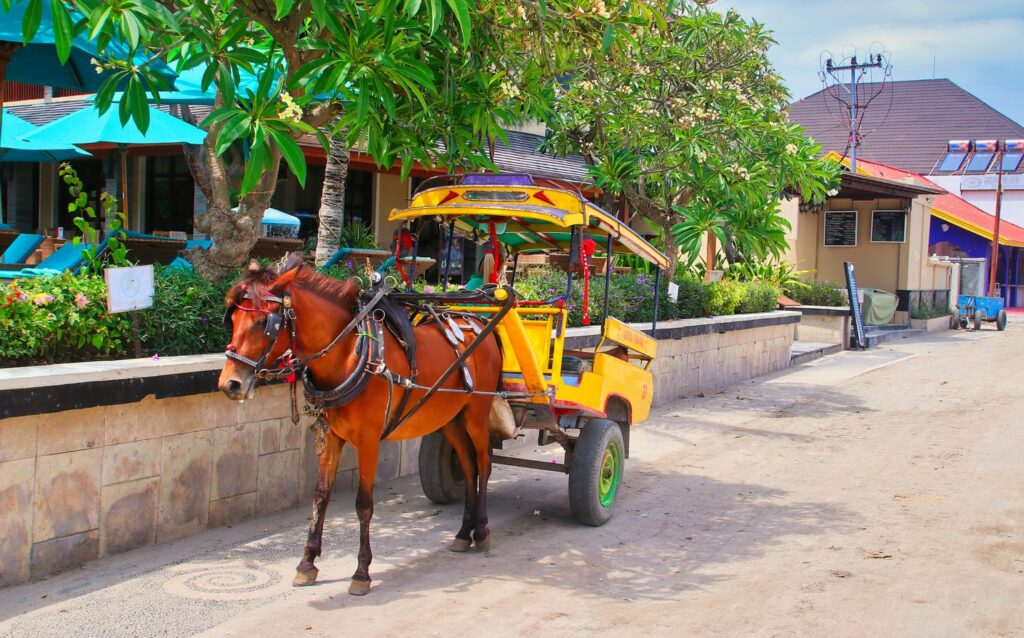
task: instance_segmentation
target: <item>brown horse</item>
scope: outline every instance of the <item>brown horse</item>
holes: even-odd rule
[[[243,278],[229,292],[226,300],[232,331],[229,358],[220,375],[219,388],[231,399],[240,401],[252,395],[256,380],[255,363],[278,360],[290,346],[299,360],[319,352],[339,336],[357,314],[358,280],[340,281],[320,274],[300,261],[298,265],[285,266],[281,273],[252,264]],[[355,505],[360,524],[358,563],[348,592],[364,596],[370,589],[369,567],[372,557],[368,530],[374,507],[373,492],[379,449],[388,412],[400,404],[404,391],[413,393],[407,405],[412,407],[426,392],[417,388],[406,390],[378,376],[372,376],[362,392],[350,403],[324,411],[328,428],[319,460],[308,539],[292,585],[313,585],[319,572],[313,561],[320,556],[323,525],[344,443],[354,445],[358,458],[359,485]],[[439,392],[386,438],[393,440],[417,438],[440,429],[456,453],[466,479],[466,500],[462,526],[451,546],[452,551],[467,551],[475,540],[478,549],[485,550],[490,546],[486,500],[487,484],[491,470],[488,425],[493,395],[462,392]],[[415,327],[417,384],[430,387],[456,359],[456,352],[435,323]],[[307,362],[311,377],[317,389],[334,389],[353,372],[357,364],[356,338],[360,328],[342,339],[325,354]],[[500,384],[501,352],[493,333],[469,355],[466,365],[478,389],[495,391]],[[411,371],[401,343],[385,329],[383,356],[389,370],[406,377]],[[265,324],[286,314],[285,303],[291,305],[293,323],[275,335]],[[440,387],[458,391],[464,389],[461,376],[454,373]],[[465,330],[466,346],[473,341],[474,332]]]

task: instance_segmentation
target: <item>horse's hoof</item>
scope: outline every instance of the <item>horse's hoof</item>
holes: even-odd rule
[[[293,587],[309,586],[314,584],[318,575],[318,569],[315,567],[307,571],[297,570],[292,583]]]
[[[369,593],[371,585],[371,581],[367,580],[352,580],[348,590],[350,595],[359,596],[363,596]]]
[[[489,552],[491,549],[492,540],[490,534],[482,540],[476,540],[476,549],[481,552]]]
[[[450,551],[460,553],[468,552],[472,545],[472,541],[468,539],[463,539],[455,538],[450,547]]]

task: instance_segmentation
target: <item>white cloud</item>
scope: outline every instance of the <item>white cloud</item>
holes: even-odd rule
[[[981,3],[911,0],[864,0],[858,3],[828,2],[772,2],[757,0],[725,0],[720,7],[734,6],[742,15],[763,21],[773,31],[779,44],[768,53],[797,99],[820,89],[818,77],[823,51],[831,51],[837,58],[858,48],[861,54],[883,48],[891,54],[894,80],[926,79],[933,77],[947,77],[1019,122],[1024,122],[1024,93],[1018,80],[1022,76],[1019,66],[1024,54],[1024,9],[1019,0],[987,0]]]

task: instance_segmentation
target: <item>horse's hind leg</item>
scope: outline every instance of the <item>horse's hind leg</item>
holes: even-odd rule
[[[326,442],[324,450],[319,454],[319,467],[315,486],[311,521],[302,559],[296,569],[296,574],[293,580],[293,586],[305,586],[314,584],[319,573],[313,561],[321,555],[322,532],[325,514],[332,492],[344,442],[335,434],[329,430],[326,433]]]
[[[454,552],[463,552],[468,551],[472,543],[471,534],[476,524],[477,499],[476,466],[472,455],[471,442],[464,428],[463,420],[460,416],[443,428],[442,432],[456,454],[465,479],[466,491],[465,506],[462,525],[450,548]]]
[[[472,443],[475,456],[478,481],[478,494],[474,525],[473,537],[478,550],[485,551],[490,550],[491,540],[488,526],[487,501],[487,492],[488,482],[491,471],[489,420],[491,405],[490,397],[474,398],[462,413],[462,417],[466,425],[466,431]]]
[[[356,510],[360,525],[360,548],[358,554],[358,566],[352,578],[349,589],[349,594],[361,596],[367,594],[370,589],[371,579],[369,575],[369,568],[372,558],[369,530],[374,508],[373,491],[378,460],[379,446],[378,441],[374,440],[356,445],[359,464],[359,486],[356,499]]]

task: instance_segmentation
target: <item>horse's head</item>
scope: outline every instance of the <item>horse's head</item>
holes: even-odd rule
[[[240,281],[233,286],[227,294],[224,322],[231,339],[226,352],[228,357],[220,376],[218,387],[231,399],[240,401],[253,396],[258,372],[280,358],[290,346],[290,332],[282,329],[285,321],[287,289],[302,266],[301,259],[293,264],[290,260],[281,273],[270,267],[263,267],[253,261]]]

